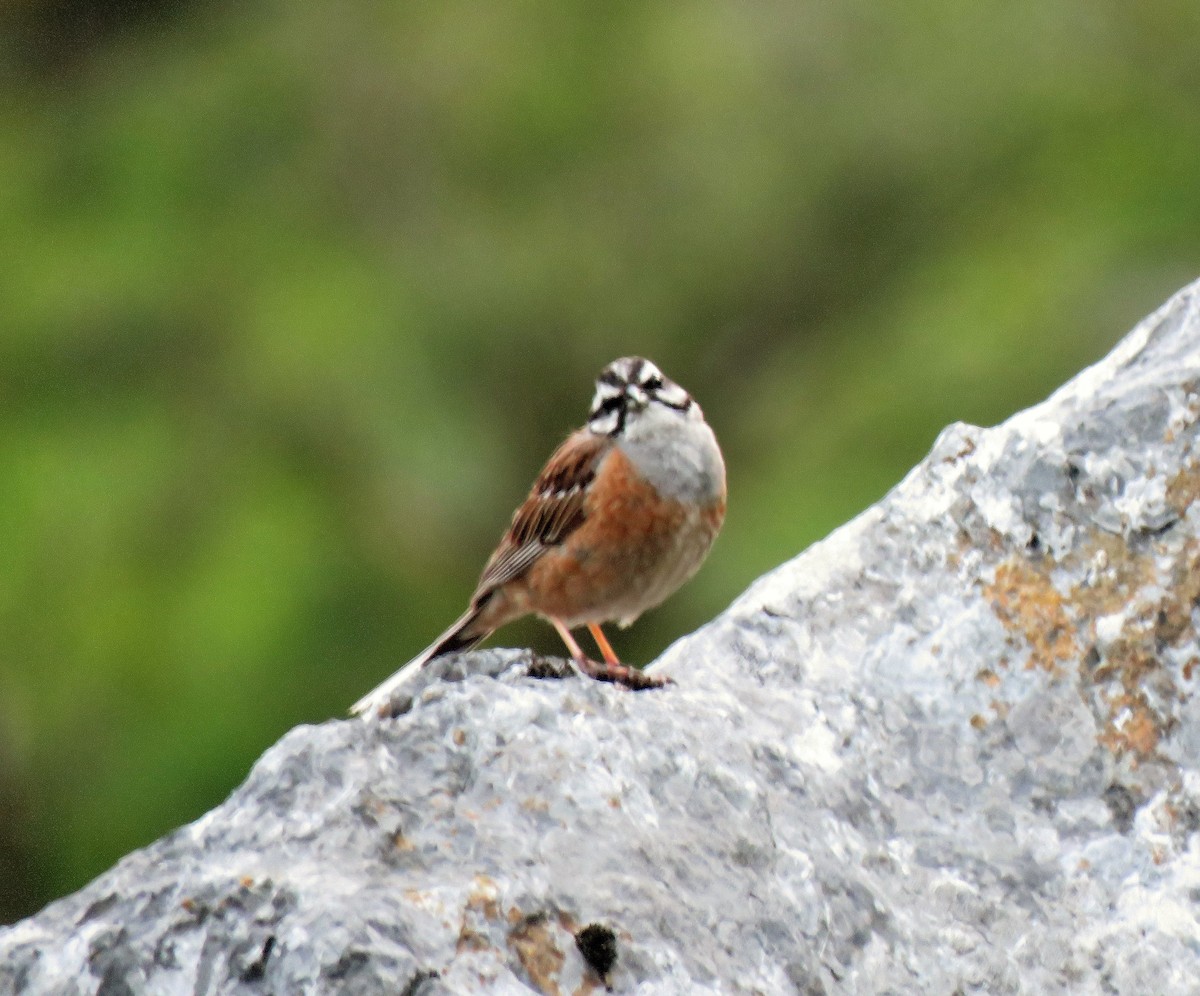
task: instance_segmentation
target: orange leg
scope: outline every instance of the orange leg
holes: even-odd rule
[[[606,662],[611,665],[617,664],[621,663],[599,625],[594,623],[589,623],[587,627],[601,652]]]
[[[566,626],[556,618],[550,618],[551,622],[554,626],[566,645],[574,660],[578,663],[586,660],[586,656],[579,645],[575,640]]]
[[[603,665],[588,659],[566,626],[559,620],[551,617],[549,621],[553,624],[571,654],[576,667],[586,675],[597,680],[617,683],[635,690],[662,687],[671,682],[671,678],[652,676],[621,664],[598,625],[588,624],[590,629],[605,658]]]

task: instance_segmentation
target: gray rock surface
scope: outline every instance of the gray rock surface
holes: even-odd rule
[[[955,424],[942,434],[928,458],[878,505],[754,585],[717,620],[670,648],[656,666],[679,681],[667,690],[638,693],[573,677],[537,680],[524,675],[528,654],[485,650],[457,659],[396,721],[337,721],[293,731],[266,753],[242,786],[216,811],[126,859],[87,887],[0,934],[0,993],[302,994],[587,993],[604,989],[573,936],[591,924],[583,949],[616,948],[608,981],[617,993],[1196,993],[1200,987],[1200,661],[1196,624],[1200,581],[1200,283],[1147,319],[1108,356],[1041,404],[990,430]]]

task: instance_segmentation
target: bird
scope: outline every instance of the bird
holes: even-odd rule
[[[723,523],[726,510],[726,477],[722,451],[696,400],[648,359],[632,356],[614,360],[600,372],[586,423],[567,437],[550,457],[485,566],[465,612],[427,648],[351,707],[351,713],[369,717],[391,715],[399,691],[432,660],[474,647],[501,626],[532,613],[550,622],[560,635],[576,667],[587,676],[639,689],[657,688],[671,681],[622,665],[600,626],[612,621],[624,628],[671,595],[701,567]],[[603,662],[590,661],[570,631],[586,625],[602,654]]]

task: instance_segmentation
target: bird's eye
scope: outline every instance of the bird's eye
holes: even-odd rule
[[[664,385],[662,377],[655,375],[644,382],[643,387],[646,391],[654,392],[661,390]]]

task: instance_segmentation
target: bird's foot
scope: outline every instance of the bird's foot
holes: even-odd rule
[[[574,665],[584,674],[596,680],[619,684],[634,690],[643,690],[663,687],[674,682],[670,677],[653,675],[617,662],[596,662],[585,657],[573,658]]]

